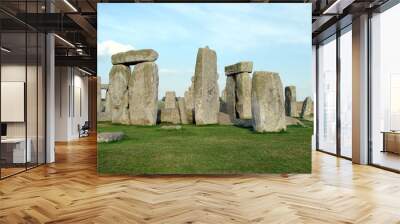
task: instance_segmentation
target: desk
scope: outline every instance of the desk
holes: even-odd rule
[[[390,152],[398,154],[400,154],[400,132],[398,131],[385,131],[380,133],[384,134],[383,135],[383,148],[382,152]]]
[[[6,139],[1,139],[2,149],[2,155],[4,151],[6,155],[8,154],[12,154],[12,157],[10,156],[6,156],[11,158],[6,158],[7,161],[11,163],[20,163],[31,162],[31,140],[29,137],[27,140],[28,143],[26,149],[26,153],[25,150],[25,138],[4,138]],[[11,159],[12,158],[12,161],[10,161]],[[6,153],[9,152],[11,153]]]

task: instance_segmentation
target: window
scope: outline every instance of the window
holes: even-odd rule
[[[341,32],[340,41],[340,145],[340,154],[345,157],[352,158],[352,36],[351,25]]]
[[[318,102],[318,149],[321,150],[332,153],[336,153],[336,74],[336,36],[333,36],[324,43],[319,46],[318,51]]]
[[[400,21],[400,6],[399,4],[381,13],[373,15],[371,22],[372,46],[371,53],[372,64],[371,81],[371,108],[370,121],[372,146],[370,156],[373,164],[397,170],[400,170],[400,133],[397,132],[400,130],[400,105],[399,101],[400,91],[400,65],[399,61],[400,43],[400,34],[398,31],[398,21]]]

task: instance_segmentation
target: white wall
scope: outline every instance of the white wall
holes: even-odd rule
[[[56,67],[55,98],[55,124],[56,128],[55,139],[57,141],[70,141],[79,138],[78,125],[83,125],[88,119],[88,78],[81,72],[78,69],[70,67]],[[82,108],[79,108],[80,104]]]

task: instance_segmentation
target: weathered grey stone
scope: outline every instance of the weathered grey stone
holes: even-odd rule
[[[223,125],[231,125],[234,123],[232,123],[230,115],[226,113],[220,112],[218,114],[218,124]]]
[[[225,102],[226,102],[226,89],[224,88],[221,93],[220,101],[221,100]]]
[[[225,89],[226,93],[226,113],[230,116],[231,120],[232,121],[237,118],[236,113],[236,77],[234,76],[227,76],[226,81],[226,85]]]
[[[285,87],[285,112],[286,116],[288,116],[295,117],[297,114],[296,93],[296,87],[294,86],[289,86]]]
[[[101,99],[100,104],[100,110],[101,110],[98,114],[97,120],[100,121],[111,121],[111,102],[110,97],[107,89],[106,97],[105,99]]]
[[[178,107],[180,116],[181,124],[188,124],[190,123],[189,120],[188,116],[190,116],[188,113],[185,103],[185,102],[184,98],[180,97],[178,99]]]
[[[216,52],[207,47],[205,48],[200,48],[197,55],[195,71],[194,82],[194,91],[195,113],[195,119],[196,125],[214,124],[218,123],[219,101],[219,92],[217,80],[218,79],[217,68],[217,57]]]
[[[135,125],[155,125],[157,120],[158,91],[159,79],[158,73],[158,69],[157,65],[153,62],[145,62],[136,65],[132,73],[132,77],[129,83],[129,104],[130,120],[130,124]]]
[[[284,102],[283,89],[281,80],[279,74],[277,73],[261,71],[257,71],[253,73],[252,86],[252,111],[253,127],[256,132],[278,132],[286,129],[286,124]]]
[[[104,143],[118,141],[123,139],[124,135],[124,133],[122,132],[99,132],[101,133],[97,133],[97,142],[100,143]]]
[[[169,109],[177,108],[176,95],[177,94],[173,91],[167,91],[165,94],[165,99],[164,108]]]
[[[237,98],[236,107],[236,111],[239,116],[240,119],[251,119],[252,116],[251,111],[251,84],[252,86],[250,74],[246,72],[244,72],[236,75],[236,100]]]
[[[163,123],[167,123],[180,124],[181,120],[180,116],[180,112],[177,104],[175,92],[171,91],[167,91],[165,96],[164,99],[164,106],[161,110],[161,122]]]
[[[190,87],[189,87],[187,91],[185,91],[184,96],[185,105],[187,112],[187,118],[189,123],[192,124],[194,123],[194,100],[193,96],[194,92],[194,85],[192,80],[192,83]],[[192,79],[193,81],[193,76]]]
[[[158,53],[155,51],[151,49],[144,49],[140,50],[132,50],[125,52],[123,52],[112,55],[112,64],[115,65],[119,64],[130,65],[135,65],[139,63],[146,62],[151,62],[155,61],[158,57]]]
[[[304,127],[304,125],[301,121],[297,119],[292,117],[286,116],[286,125],[299,125]]]
[[[296,101],[292,107],[293,108],[292,113],[292,117],[300,117],[301,112],[303,103],[303,101]]]
[[[179,109],[177,108],[164,108],[162,109],[161,110],[161,122],[164,123],[180,124],[181,121],[180,116]]]
[[[128,104],[129,106],[128,97],[128,84],[130,80],[130,70],[128,66],[122,65],[113,65],[109,74],[109,80],[110,82],[109,87],[109,91],[111,103],[111,119],[112,123],[129,124],[130,122]]]
[[[97,99],[98,103],[97,106],[98,109],[97,114],[97,120],[100,121],[111,121],[111,107],[112,109],[109,91],[109,85],[107,84],[101,84],[99,83],[100,79],[100,77],[98,77],[98,92]],[[103,98],[102,92],[105,91],[105,98]]]
[[[312,97],[306,97],[304,101],[303,102],[302,108],[301,112],[300,117],[304,119],[310,120],[310,117],[313,117],[313,102],[311,98]]]
[[[188,109],[193,110],[194,108],[194,85],[192,82],[192,85],[187,89],[189,90],[185,91],[184,97],[185,99],[185,104],[187,108]]]
[[[253,123],[252,119],[235,119],[234,122],[233,122],[235,126],[247,128],[251,128],[253,127]]]
[[[231,65],[225,67],[225,73],[227,76],[236,74],[244,72],[251,73],[253,68],[253,62],[249,61],[242,61],[244,62],[239,62],[235,64]]]

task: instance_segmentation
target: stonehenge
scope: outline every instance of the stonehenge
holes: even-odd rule
[[[251,108],[251,79],[250,74],[253,68],[253,63],[249,61],[245,61],[243,62],[239,62],[235,64],[231,65],[225,67],[225,75],[227,76],[225,89],[226,93],[226,111],[231,116],[231,120],[238,119],[252,119]]]
[[[128,85],[131,74],[130,69],[127,65],[113,65],[109,74],[109,78],[110,82],[109,89],[111,101],[111,119],[112,123],[126,124],[130,124],[129,113],[128,89]]]
[[[178,101],[178,107],[180,116],[180,120],[181,124],[189,124],[193,121],[188,117],[192,114],[188,114],[188,111],[186,107],[185,100],[183,97],[178,97],[177,103]]]
[[[300,115],[301,118],[307,120],[313,120],[313,102],[311,98],[312,97],[306,97],[302,105],[302,109]]]
[[[111,119],[112,123],[139,125],[155,125],[157,120],[158,90],[159,81],[158,72],[158,67],[154,61],[158,58],[158,53],[153,50],[145,49],[146,50],[130,51],[119,53],[112,55],[112,63],[113,65],[109,74],[109,90],[111,109]],[[133,70],[131,73],[130,65],[135,65]]]
[[[253,127],[255,131],[260,132],[278,132],[286,130],[286,120],[284,104],[284,100],[282,83],[278,73],[269,72],[263,71],[257,71],[253,73],[252,86],[252,91],[251,93],[252,105]]]
[[[232,125],[247,127],[252,127],[255,132],[278,132],[286,130],[286,125],[304,125],[300,120],[313,120],[313,102],[311,97],[306,97],[304,101],[296,101],[296,86],[287,86],[283,89],[281,78],[278,73],[265,71],[253,71],[253,61],[242,61],[224,67],[226,79],[225,88],[219,93],[217,66],[217,53],[208,47],[198,49],[194,74],[191,78],[191,82],[182,97],[178,97],[174,91],[166,91],[163,100],[158,100],[158,88],[159,84],[158,67],[155,61],[158,59],[158,53],[151,49],[133,50],[112,55],[112,65],[109,75],[109,84],[102,84],[99,77],[97,87],[98,121],[110,121],[117,124],[147,126],[161,123],[205,125],[211,124]]]
[[[217,56],[215,51],[207,47],[201,48],[198,51],[196,62],[194,80],[194,103],[195,121],[196,125],[218,124],[218,113],[220,108],[219,97],[219,90],[217,80],[218,80],[217,67]]]
[[[158,87],[159,83],[158,70],[157,65],[153,62],[146,62],[135,65],[128,87],[129,91],[129,104],[130,124],[135,125],[155,125],[157,119]]]
[[[110,121],[111,119],[111,103],[109,91],[109,85],[107,84],[99,84],[101,83],[101,80],[97,80],[100,81],[98,84],[98,98],[97,96],[98,107],[97,120],[100,121]]]
[[[175,92],[171,91],[167,91],[165,95],[164,106],[161,110],[161,122],[164,123],[180,124],[181,123],[180,110],[179,110]]]
[[[286,116],[294,117],[298,117],[295,115],[298,115],[297,111],[296,96],[296,86],[288,86],[286,87],[285,88],[285,108]]]
[[[113,55],[112,56],[111,61],[112,59],[112,64],[115,65],[121,64],[129,66],[130,65],[134,65],[145,62],[152,62],[156,61],[158,57],[158,53],[155,51],[151,49],[144,49],[142,50],[132,50],[125,52],[118,53]]]

